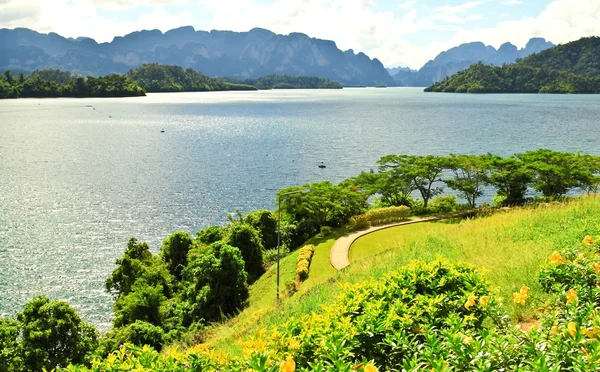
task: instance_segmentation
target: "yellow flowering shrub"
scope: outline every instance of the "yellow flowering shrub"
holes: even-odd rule
[[[297,277],[300,282],[305,280],[309,277],[310,265],[314,251],[314,245],[307,245],[300,249],[297,261],[296,267],[296,271]]]

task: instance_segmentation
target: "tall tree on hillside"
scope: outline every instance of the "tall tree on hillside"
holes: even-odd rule
[[[490,165],[488,156],[464,155],[459,155],[451,154],[447,159],[447,168],[453,172],[454,178],[445,179],[444,182],[452,189],[458,191],[460,196],[467,200],[468,205],[472,208],[476,208],[476,199],[482,195],[484,187],[489,184],[489,178],[488,176]]]

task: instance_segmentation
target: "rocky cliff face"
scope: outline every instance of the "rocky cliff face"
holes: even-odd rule
[[[468,68],[475,63],[482,62],[486,64],[500,66],[507,63],[513,63],[517,60],[553,47],[555,45],[542,38],[532,38],[523,49],[519,49],[511,43],[505,43],[497,50],[491,46],[486,46],[480,42],[467,43],[450,49],[441,53],[434,59],[425,64],[420,70],[408,73],[404,71],[399,71],[398,74],[393,74],[394,78],[399,85],[412,86],[428,86],[432,84],[443,80],[448,77]]]
[[[214,31],[197,31],[192,27],[183,27],[163,33],[157,30],[135,32],[122,37],[115,37],[111,43],[99,43],[89,38],[68,39],[56,34],[41,34],[28,29],[0,29],[0,70],[9,69],[28,72],[36,69],[55,68],[85,75],[103,75],[111,73],[124,73],[145,63],[171,64],[194,69],[211,76],[233,76],[243,78],[252,78],[274,73],[282,74],[319,76],[347,84],[374,85],[381,84],[394,85],[394,81],[380,62],[363,54],[339,50],[334,42],[312,38],[302,34],[279,35],[267,30],[257,28],[248,32]]]

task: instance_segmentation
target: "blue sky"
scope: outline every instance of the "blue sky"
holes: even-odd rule
[[[442,51],[464,42],[481,41],[496,48],[507,40],[522,48],[530,37],[543,37],[556,43],[566,42],[585,36],[600,34],[600,0],[334,0],[0,0],[0,27],[29,27],[42,32],[56,32],[65,36],[88,36],[100,41],[110,41],[115,36],[120,36],[141,29],[159,29],[163,31],[188,24],[203,30],[220,29],[246,31],[254,27],[263,27],[278,33],[303,32],[313,37],[334,40],[341,49],[353,49],[379,59],[387,66],[407,66],[418,68]]]

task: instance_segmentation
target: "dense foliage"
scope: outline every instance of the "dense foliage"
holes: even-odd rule
[[[73,77],[70,73],[53,70],[43,70],[34,72],[31,76],[26,77],[21,74],[18,79],[13,76],[10,71],[5,71],[4,74],[0,79],[0,98],[36,98],[59,97],[119,97],[140,96],[144,96],[144,90],[128,77],[120,75],[114,74],[96,78],[92,77]]]
[[[425,89],[430,92],[483,93],[600,93],[600,37],[590,37],[551,48],[523,59],[514,64],[505,65],[501,67],[489,66],[479,63]]]
[[[0,371],[6,372],[50,370],[57,367],[65,367],[71,363],[86,364],[90,362],[97,345],[98,332],[94,327],[82,321],[73,308],[63,301],[50,301],[47,297],[39,296],[25,304],[23,311],[17,315],[16,319],[0,318]]]
[[[173,349],[160,356],[148,348],[124,347],[109,358],[96,363],[91,371],[139,370],[144,371],[224,370],[237,371],[253,370],[262,372],[291,371],[436,371],[456,370],[461,371],[557,371],[562,370],[579,371],[596,370],[600,359],[600,316],[597,309],[600,304],[600,246],[597,242],[599,237],[586,236],[582,243],[570,242],[573,248],[554,252],[539,270],[539,281],[543,290],[551,295],[550,300],[540,304],[531,288],[523,286],[509,300],[519,306],[538,302],[540,316],[526,324],[515,326],[509,322],[501,301],[475,268],[442,260],[427,263],[418,261],[380,278],[354,285],[346,285],[337,301],[318,312],[291,318],[285,323],[269,329],[260,329],[255,336],[238,341],[244,352],[242,358],[231,358],[200,345],[185,352]],[[66,369],[72,372],[89,370],[76,366]]]
[[[190,92],[213,91],[255,90],[256,88],[247,84],[235,84],[219,79],[209,77],[192,69],[184,69],[179,66],[175,66],[155,64],[146,64],[136,69],[128,72],[127,76],[138,84],[148,92]]]
[[[272,74],[257,78],[243,80],[229,77],[224,79],[229,82],[239,84],[251,85],[256,87],[259,89],[342,89],[343,87],[340,83],[323,78],[311,76],[295,76]]]
[[[591,93],[595,94],[600,93],[600,77],[588,77],[563,71],[536,68],[519,64],[501,66],[503,67],[489,66],[479,63],[425,89],[429,92],[472,93]]]
[[[576,189],[590,193],[596,193],[600,184],[600,156],[568,153],[542,149],[504,158],[494,154],[476,155],[423,156],[391,155],[382,157],[378,162],[378,171],[364,172],[341,183],[351,188],[354,187],[369,196],[380,197],[376,201],[378,206],[410,206],[413,214],[453,212],[460,208],[455,199],[438,199],[432,207],[429,202],[431,198],[442,193],[444,184],[454,191],[467,202],[467,208],[477,207],[477,200],[490,187],[496,188],[501,205],[521,205],[528,202],[528,192],[537,192],[548,198],[561,197]],[[369,226],[365,221],[356,220],[353,224],[363,228]],[[412,197],[416,192],[422,199]]]

